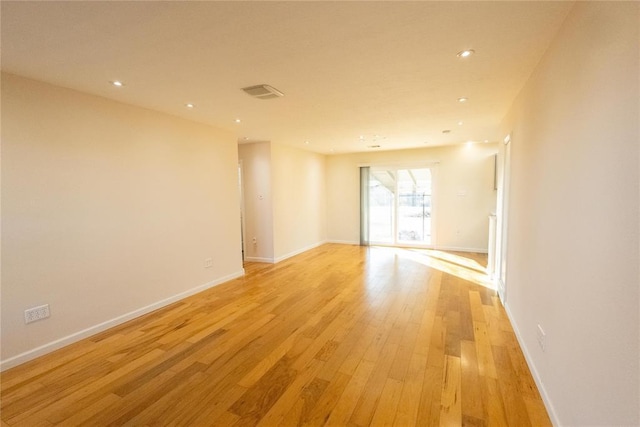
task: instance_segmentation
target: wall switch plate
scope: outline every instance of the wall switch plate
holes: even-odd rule
[[[31,308],[24,311],[25,324],[27,324],[43,319],[50,317],[50,313],[49,304],[43,305]]]
[[[204,261],[204,266],[205,268],[209,268],[213,267],[213,259],[211,258],[206,258]]]

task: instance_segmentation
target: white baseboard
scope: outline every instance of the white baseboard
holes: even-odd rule
[[[274,262],[277,263],[302,253],[320,246],[326,243],[326,241],[321,241],[294,251],[281,256],[275,258]]]
[[[275,263],[275,262],[273,258],[261,257],[246,257],[245,256],[244,261],[249,262],[272,263],[271,264]]]
[[[498,294],[503,305],[506,305],[506,287],[504,282],[500,277],[493,281],[496,283],[496,288],[498,292]]]
[[[244,260],[248,262],[255,262],[270,263],[274,264],[302,253],[320,246],[326,243],[348,244],[351,245],[359,245],[359,242],[330,240],[331,241],[321,241],[297,250],[281,256],[276,258],[258,257],[245,257]]]
[[[360,245],[360,242],[358,241],[339,240],[327,240],[326,243],[340,244],[351,245]]]
[[[532,359],[528,350],[523,340],[516,323],[515,323],[508,304],[504,306],[504,307],[515,334],[517,340],[524,355],[527,364],[532,374],[533,378],[540,393],[544,404],[553,425],[556,426],[560,426],[561,424],[556,412],[555,411],[553,406],[535,366],[532,362]]]
[[[425,248],[430,248],[434,250],[451,251],[460,252],[483,253],[485,254],[489,252],[487,248],[476,248],[462,247],[444,246],[440,246],[436,245],[434,246],[428,246]],[[360,245],[360,241],[338,240],[327,240],[326,243],[344,244],[351,245]],[[371,246],[386,246],[395,247],[395,245],[389,244],[390,245],[380,244],[376,243]],[[417,246],[421,249],[422,247]]]
[[[166,306],[170,304],[210,288],[229,281],[244,275],[244,268],[242,270],[188,290],[114,318],[43,345],[4,360],[0,361],[0,372],[34,359],[76,342],[133,319]]]
[[[488,249],[486,248],[471,248],[461,247],[439,246],[435,246],[434,249],[437,250],[447,251],[462,252],[483,253],[488,253]]]

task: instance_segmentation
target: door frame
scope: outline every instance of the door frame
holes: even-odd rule
[[[497,220],[496,257],[495,261],[496,285],[500,299],[505,305],[507,297],[507,261],[508,239],[508,220],[511,170],[511,156],[512,138],[510,133],[503,139],[503,146],[499,153],[501,155],[499,181],[496,211]]]
[[[239,158],[238,163],[238,174],[239,196],[240,220],[240,227],[241,249],[241,253],[242,263],[245,259],[246,249],[245,229],[246,231],[245,222],[245,202],[244,179],[244,175],[243,160]]]

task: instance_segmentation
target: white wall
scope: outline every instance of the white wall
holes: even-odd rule
[[[541,386],[556,424],[569,426],[604,425],[640,425],[639,386],[639,227],[639,74],[639,4],[632,2],[578,2],[508,114],[503,127],[505,134],[512,133],[512,157],[507,269],[507,308],[524,350]],[[537,323],[546,331],[546,352],[540,350],[536,338]]]
[[[2,81],[2,335],[3,369],[196,290],[242,274],[238,203],[236,139],[229,133],[174,117],[10,75],[2,75]],[[25,325],[23,315],[25,308],[50,303],[51,315],[49,319]],[[213,268],[204,268],[204,259],[213,257]]]
[[[319,245],[326,241],[326,199],[325,156],[318,154],[278,144],[272,144],[272,158],[274,218],[274,249],[276,262]]]
[[[433,183],[434,199],[433,226],[436,247],[455,250],[487,251],[488,241],[488,215],[496,210],[496,193],[494,189],[494,155],[499,150],[496,144],[477,143],[470,146],[460,145],[408,150],[346,154],[329,156],[327,160],[328,217],[328,240],[333,241],[355,243],[359,243],[359,166],[367,165],[376,166],[403,166],[418,167],[435,163]],[[459,192],[464,192],[466,196],[460,196]]]
[[[243,163],[244,177],[244,188],[246,248],[245,259],[249,261],[268,262],[277,262],[319,245],[326,241],[326,201],[325,156],[271,142],[239,144],[239,156]],[[256,236],[257,244],[252,243],[252,238]]]
[[[261,262],[273,262],[274,256],[273,229],[273,212],[271,167],[271,142],[262,142],[260,143],[243,144],[238,147],[239,157],[242,163],[243,176],[244,220],[244,232],[245,260]],[[252,243],[255,237],[256,242]]]

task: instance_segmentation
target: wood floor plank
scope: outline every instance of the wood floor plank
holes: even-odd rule
[[[436,426],[440,424],[440,407],[442,392],[442,382],[443,374],[442,367],[428,364],[425,374],[421,392],[421,398],[418,410],[417,421],[416,426]]]
[[[505,410],[499,386],[497,379],[485,376],[481,377],[482,396],[484,413],[484,419],[488,420],[488,425],[501,427],[504,426],[508,426]]]
[[[330,382],[315,377],[310,383],[305,386],[301,392],[295,399],[295,401],[288,412],[283,418],[282,425],[287,426],[302,426],[304,421],[309,415],[319,401],[322,395]]]
[[[237,400],[247,392],[246,388],[236,385],[224,386],[224,392],[211,392],[204,400],[200,400],[201,405],[189,407],[189,411],[183,412],[179,418],[178,416],[172,424],[178,426],[203,425],[214,424],[223,425],[222,420],[230,416],[228,410]],[[233,413],[235,418],[232,423],[234,423],[241,418]]]
[[[539,398],[531,397],[523,397],[527,410],[528,415],[532,426],[541,427],[551,427],[552,425],[551,421],[548,415],[543,403]]]
[[[489,280],[480,278],[485,255],[425,250],[326,244],[276,264],[245,263],[246,275],[200,293],[5,372],[0,377],[0,419],[3,426],[202,426],[345,426],[394,425],[399,427],[449,425],[482,426],[497,425],[550,426],[550,420],[507,316],[494,290],[485,287]]]
[[[392,426],[395,418],[403,386],[403,382],[392,378],[388,378],[383,389],[377,406],[371,422],[369,425],[378,427],[381,426]]]
[[[346,425],[354,410],[356,405],[363,393],[368,379],[375,367],[375,362],[363,359],[357,368],[339,399],[338,400],[327,421],[327,425]]]
[[[359,361],[373,339],[377,332],[376,328],[370,325],[367,319],[363,319],[359,324],[354,326],[352,335],[345,339],[334,352],[331,358],[327,360],[318,377],[330,381],[340,369],[346,372],[353,372]]]
[[[162,395],[157,397],[150,405],[143,405],[128,416],[125,425],[135,426],[152,424],[159,419],[166,421],[174,417],[180,417],[182,411],[189,411],[189,408],[180,404],[185,397],[189,396],[189,392],[193,389],[197,387],[208,378],[200,369],[191,376],[180,373],[177,375],[184,375],[189,377],[185,380],[181,380],[176,387],[166,388],[166,392]]]
[[[412,426],[417,425],[418,409],[420,404],[420,400],[422,392],[422,386],[426,369],[427,361],[427,357],[421,354],[413,353],[412,357],[410,361],[406,377],[404,381],[397,413],[394,421],[394,425],[399,427],[406,426]]]
[[[462,407],[462,415],[470,420],[474,419],[483,420],[484,416],[480,378],[478,371],[478,365],[475,346],[473,342],[464,340],[461,344],[461,361],[463,368],[461,372],[461,379],[462,397],[461,401]]]
[[[304,426],[320,426],[325,425],[340,397],[351,380],[350,376],[337,372],[328,384],[311,411],[306,415],[301,415],[300,424]]]
[[[493,354],[491,342],[488,335],[486,324],[482,322],[474,322],[474,332],[479,372],[480,375],[492,378],[497,379],[497,375],[495,361]]]
[[[161,357],[165,353],[156,349],[151,351],[146,355],[134,360],[104,376],[97,378],[80,386],[69,388],[67,394],[58,394],[44,401],[41,400],[36,404],[30,407],[30,401],[25,402],[20,405],[13,405],[2,410],[2,417],[11,424],[14,424],[29,419],[37,421],[52,417],[57,411],[62,411],[72,413],[75,411],[74,405],[85,397],[89,396],[93,397],[100,396],[94,399],[97,400],[102,396],[99,392],[105,386],[111,384],[137,369]],[[36,393],[33,397],[39,397]]]
[[[516,375],[511,363],[507,349],[501,346],[493,346],[493,352],[498,370],[498,382],[501,392],[507,417],[507,421],[509,425],[517,425],[525,427],[531,425],[526,406],[522,395],[518,389]]]
[[[230,412],[226,411],[225,411],[222,415],[215,420],[216,424],[214,425],[225,426],[233,426],[240,425],[239,423],[241,420],[239,416]]]
[[[325,362],[314,359],[299,373],[276,402],[260,420],[257,426],[267,427],[275,425],[281,425],[285,416],[295,404],[297,398],[305,387],[312,382],[315,376]]]
[[[535,399],[539,394],[537,387],[533,378],[529,373],[529,370],[522,352],[513,333],[504,332],[509,337],[506,340],[506,347],[510,357],[511,365],[516,376],[519,392],[522,396]]]
[[[419,354],[424,356],[428,356],[432,337],[432,332],[436,315],[435,310],[425,310],[420,326],[417,337],[414,347],[414,353]]]
[[[462,421],[461,396],[461,373],[460,358],[448,354],[445,358],[445,363],[443,375],[442,386],[440,421],[441,425],[450,426],[461,425]]]
[[[296,376],[296,372],[292,369],[290,360],[282,358],[256,383],[252,387],[248,388],[246,393],[231,406],[230,411],[245,419],[254,419],[257,423],[269,410],[287,388],[294,380]]]
[[[413,356],[413,351],[415,344],[415,339],[417,336],[419,325],[411,322],[404,334],[390,368],[388,376],[402,382],[405,380],[412,356]]]
[[[367,381],[365,386],[367,393],[361,394],[355,406],[350,420],[355,424],[362,426],[369,425],[374,414],[384,387],[387,382],[389,372],[398,350],[399,346],[396,340],[388,339],[379,356],[375,361],[373,371]]]
[[[84,340],[39,358],[35,361],[31,361],[11,369],[11,376],[3,373],[1,377],[0,388],[0,393],[5,394],[11,394],[14,389],[18,389],[37,380],[48,373],[54,372],[60,367],[66,364],[71,363],[82,355],[86,355],[96,348],[95,343],[89,340]]]
[[[479,322],[485,322],[484,311],[479,291],[475,290],[469,290],[469,298],[470,306],[472,314],[472,320]]]
[[[64,419],[64,425],[69,427],[86,425],[87,420],[95,414],[103,411],[107,408],[116,404],[122,398],[114,394],[108,394],[91,404],[80,409],[69,417]],[[55,425],[57,423],[51,423]]]

